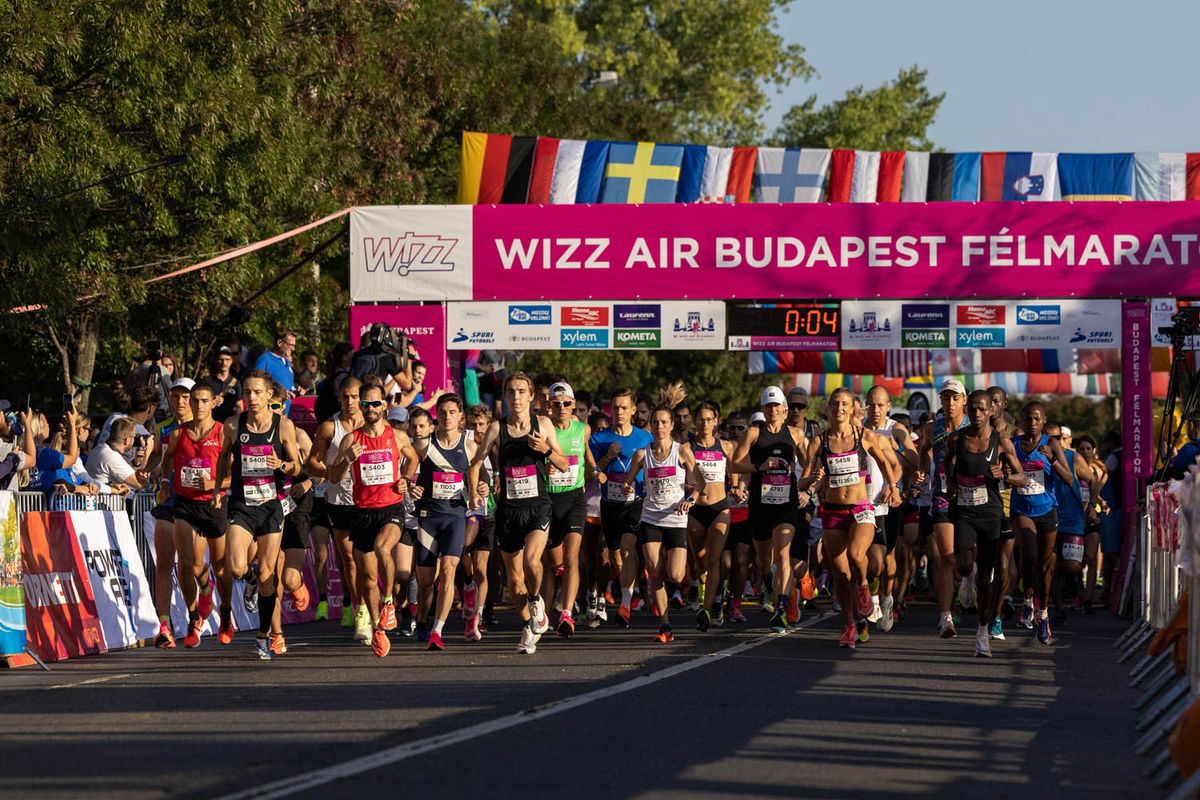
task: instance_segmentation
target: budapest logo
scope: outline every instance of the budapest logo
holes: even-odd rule
[[[515,325],[550,325],[553,320],[552,308],[548,305],[514,305],[509,307],[509,323]]]
[[[561,311],[561,325],[577,327],[584,326],[607,327],[609,323],[609,307],[597,306],[564,306]]]
[[[381,268],[388,273],[394,272],[403,277],[412,272],[452,272],[457,263],[450,256],[459,243],[459,239],[407,232],[401,237],[365,237],[362,242],[366,272],[374,273]]]
[[[1016,320],[1018,325],[1060,325],[1062,320],[1061,306],[1057,305],[1017,305]]]
[[[1005,329],[999,328],[973,327],[975,328],[958,328],[956,332],[956,346],[962,348],[1003,348],[1005,344]]]
[[[656,349],[660,347],[661,341],[660,330],[616,330],[615,335],[615,347],[620,348],[641,348]]]
[[[966,304],[957,306],[957,325],[1001,325],[1005,324],[1006,307],[1002,305],[987,305]]]
[[[608,349],[608,330],[571,329],[562,329],[560,346],[564,349]]]

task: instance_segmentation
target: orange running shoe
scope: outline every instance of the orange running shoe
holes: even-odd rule
[[[269,647],[272,653],[276,655],[281,655],[287,653],[287,648],[285,639],[282,633],[271,633],[269,636]]]
[[[674,638],[671,627],[672,626],[663,624],[658,632],[654,637],[655,641],[664,644],[672,642]]]
[[[852,623],[845,625],[842,636],[839,642],[839,646],[847,648],[852,650],[856,649],[858,637],[858,632],[855,624]]]
[[[800,580],[800,591],[801,599],[805,601],[810,601],[814,599],[816,595],[816,582],[811,574],[807,574]]]
[[[207,619],[212,612],[213,605],[214,589],[215,588],[212,576],[210,572],[206,585],[200,590],[197,605],[197,609],[200,619]]]
[[[223,645],[230,645],[234,637],[234,630],[231,609],[227,608],[223,608],[219,610],[221,619],[218,630],[218,641]]]
[[[630,625],[630,618],[631,612],[629,606],[621,605],[617,610],[615,621],[622,627],[628,628]]]
[[[376,628],[373,633],[372,644],[372,652],[377,656],[381,658],[387,656],[390,651],[390,642],[386,632],[381,628]]]
[[[201,633],[205,624],[203,618],[190,622],[188,632],[183,641],[185,648],[195,648],[199,646],[201,642]]]
[[[395,630],[398,626],[394,603],[385,601],[381,604],[379,625],[385,631]]]
[[[788,596],[786,612],[786,619],[789,624],[796,624],[799,620],[801,615],[799,605],[799,591],[793,590]]]
[[[309,607],[310,601],[310,596],[306,586],[302,582],[298,589],[292,593],[294,607],[297,612],[303,612]]]
[[[155,640],[155,646],[160,649],[174,649],[176,645],[170,623],[163,620],[160,624],[160,630],[158,635]]]

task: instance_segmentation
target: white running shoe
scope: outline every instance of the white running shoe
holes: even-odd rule
[[[521,637],[516,649],[517,653],[522,654],[532,654],[536,652],[536,647],[537,641],[529,625],[524,625],[522,629]]]
[[[955,638],[957,634],[951,613],[943,613],[940,620],[938,628],[940,637],[944,639],[951,638]]]
[[[872,595],[872,609],[866,620],[871,623],[878,623],[882,616],[880,600],[878,595]]]
[[[530,626],[534,634],[540,635],[546,632],[549,628],[549,620],[546,613],[544,600],[540,598],[538,599],[529,601],[531,619],[530,620]]]
[[[369,613],[365,604],[361,604],[358,609],[355,618],[355,628],[354,637],[355,641],[365,645],[370,645],[372,640],[373,632]]]
[[[977,657],[984,657],[989,658],[993,655],[990,649],[989,632],[988,626],[979,626],[977,629],[975,653]]]
[[[895,620],[893,615],[894,605],[894,598],[890,595],[883,598],[878,606],[879,612],[879,618],[876,624],[879,631],[884,632],[888,632],[893,628]]]

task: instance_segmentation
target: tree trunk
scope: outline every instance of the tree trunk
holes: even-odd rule
[[[74,351],[74,376],[80,383],[90,384],[93,378],[101,326],[100,312],[93,308],[80,309],[75,332]],[[87,413],[90,395],[90,388],[80,388],[76,405],[78,412]]]

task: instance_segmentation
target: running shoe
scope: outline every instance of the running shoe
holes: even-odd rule
[[[851,623],[844,626],[843,633],[839,642],[839,646],[851,649],[856,649],[858,635],[857,630],[855,625]]]
[[[159,633],[155,640],[155,646],[160,649],[175,649],[176,643],[169,622],[163,621],[160,625]]]
[[[608,621],[608,616],[606,608],[606,603],[602,600],[597,602],[596,611],[597,627],[600,623]]]
[[[354,640],[366,645],[371,643],[372,630],[370,618],[365,605],[360,605],[355,616],[355,623]]]
[[[1066,610],[1060,606],[1059,608],[1055,608],[1053,612],[1052,623],[1055,627],[1066,627],[1068,616]]]
[[[494,615],[494,606],[490,603],[485,603],[480,622],[483,629],[487,630],[491,630],[499,626]]]
[[[379,657],[386,657],[390,651],[390,641],[385,630],[377,628],[371,633],[371,647],[373,654]]]
[[[268,661],[273,658],[268,639],[255,637],[255,654],[260,661]]]
[[[250,579],[246,579],[243,595],[243,599],[245,610],[249,613],[256,613],[258,605],[259,592],[257,582],[253,577],[253,571]]]
[[[833,597],[831,608],[835,613],[840,613],[842,609],[840,601],[837,597]]]
[[[719,603],[714,606],[715,616],[712,617],[712,623],[719,627],[724,626],[725,620],[724,603]]]
[[[296,612],[302,612],[306,611],[310,604],[310,596],[306,586],[302,582],[296,591],[292,592],[293,605]]]
[[[479,641],[483,638],[480,630],[478,614],[467,618],[464,633],[464,639],[469,642]]]
[[[685,603],[684,599],[680,591],[677,587],[672,593],[669,599],[669,606],[674,609],[680,609],[684,607]]]
[[[1071,607],[1073,611],[1079,612],[1083,610],[1083,600],[1082,596],[1077,594],[1073,600]]]
[[[287,648],[285,639],[282,633],[271,633],[269,636],[269,648],[274,655],[281,655],[287,653]]]
[[[877,595],[871,595],[871,602],[872,606],[870,612],[866,618],[869,623],[876,623],[880,620],[882,613],[879,599]]]
[[[869,641],[869,625],[865,619],[860,619],[856,624],[857,639],[859,643],[865,643]]]
[[[605,602],[609,605],[616,605],[617,603],[613,592],[614,582],[610,581],[605,590],[604,597]]]
[[[354,627],[355,623],[355,613],[351,604],[344,604],[342,608],[341,621],[341,627],[348,628]]]
[[[981,657],[990,658],[992,655],[990,648],[989,635],[989,627],[980,625],[977,629],[975,648],[975,653],[976,657]]]
[[[1003,629],[1003,623],[1001,617],[997,617],[992,620],[989,631],[989,635],[991,639],[1002,641],[1006,639]]]
[[[575,629],[575,625],[574,620],[570,612],[563,610],[560,615],[560,619],[557,628],[557,632],[558,636],[565,639],[569,639],[574,635]]]
[[[213,579],[210,571],[205,589],[200,592],[198,598],[197,609],[200,619],[207,619],[212,612],[213,606],[213,591],[215,587]]]
[[[783,612],[776,612],[771,618],[769,624],[772,631],[776,633],[784,633],[787,629],[787,621]]]
[[[746,622],[746,618],[743,613],[741,607],[742,603],[740,598],[734,598],[731,604],[730,621],[736,624]]]
[[[404,637],[411,638],[415,636],[416,629],[416,625],[411,606],[406,605],[401,611],[402,620],[399,625],[400,632]]]
[[[799,622],[801,615],[799,600],[799,591],[794,589],[788,595],[788,600],[786,606],[786,620],[789,625],[793,625]]]
[[[806,574],[800,581],[800,597],[805,601],[809,601],[815,599],[817,588],[815,579],[810,574]]]
[[[949,613],[943,613],[938,628],[940,637],[944,639],[955,638],[957,634],[953,618]]]
[[[185,647],[190,649],[199,647],[201,640],[201,635],[204,625],[204,618],[202,617],[189,623],[188,632],[184,638],[183,642]]]
[[[231,644],[234,637],[234,626],[233,626],[231,609],[223,607],[220,611],[220,621],[218,631],[218,640],[220,644],[225,645]]]
[[[436,631],[431,631],[426,649],[428,651],[436,650],[442,652],[445,648],[441,634]]]
[[[315,619],[319,621],[328,619],[329,605],[327,600],[321,600],[318,602]]]
[[[398,626],[394,603],[390,601],[385,601],[381,604],[380,615],[380,627],[387,631],[395,630]]]
[[[869,585],[860,585],[856,588],[857,610],[860,617],[867,617],[872,613],[873,607]]]
[[[536,598],[531,598],[529,602],[530,620],[531,629],[535,635],[540,635],[545,633],[549,628],[549,621],[546,613],[544,600],[540,597]]]
[[[522,654],[532,654],[536,652],[536,640],[529,625],[527,624],[522,626],[521,638],[517,646],[517,653]]]
[[[893,597],[889,595],[884,597],[879,604],[880,616],[876,623],[877,629],[882,632],[889,632],[893,627],[895,622],[894,611],[894,601]]]
[[[637,611],[642,607],[644,603],[639,590],[635,589],[630,606],[630,611]]]
[[[703,632],[707,632],[712,621],[711,613],[705,609],[701,609],[697,612],[696,619],[696,626],[698,631]]]
[[[761,610],[766,613],[774,614],[776,606],[778,600],[778,596],[776,592],[772,590],[764,594],[761,606]]]
[[[1026,600],[1022,607],[1019,620],[1019,623],[1028,629],[1034,629],[1034,608],[1032,600]]]
[[[478,597],[478,591],[477,586],[473,581],[464,586],[462,594],[463,604],[463,614],[464,618],[469,618],[474,616],[477,609]]]
[[[1053,643],[1050,618],[1046,616],[1039,619],[1037,626],[1037,640],[1044,645],[1049,645]]]
[[[617,613],[614,620],[620,627],[627,628],[630,626],[630,618],[631,612],[629,606],[622,605],[617,608]]]
[[[657,643],[666,644],[674,641],[671,625],[663,624],[654,638]]]

